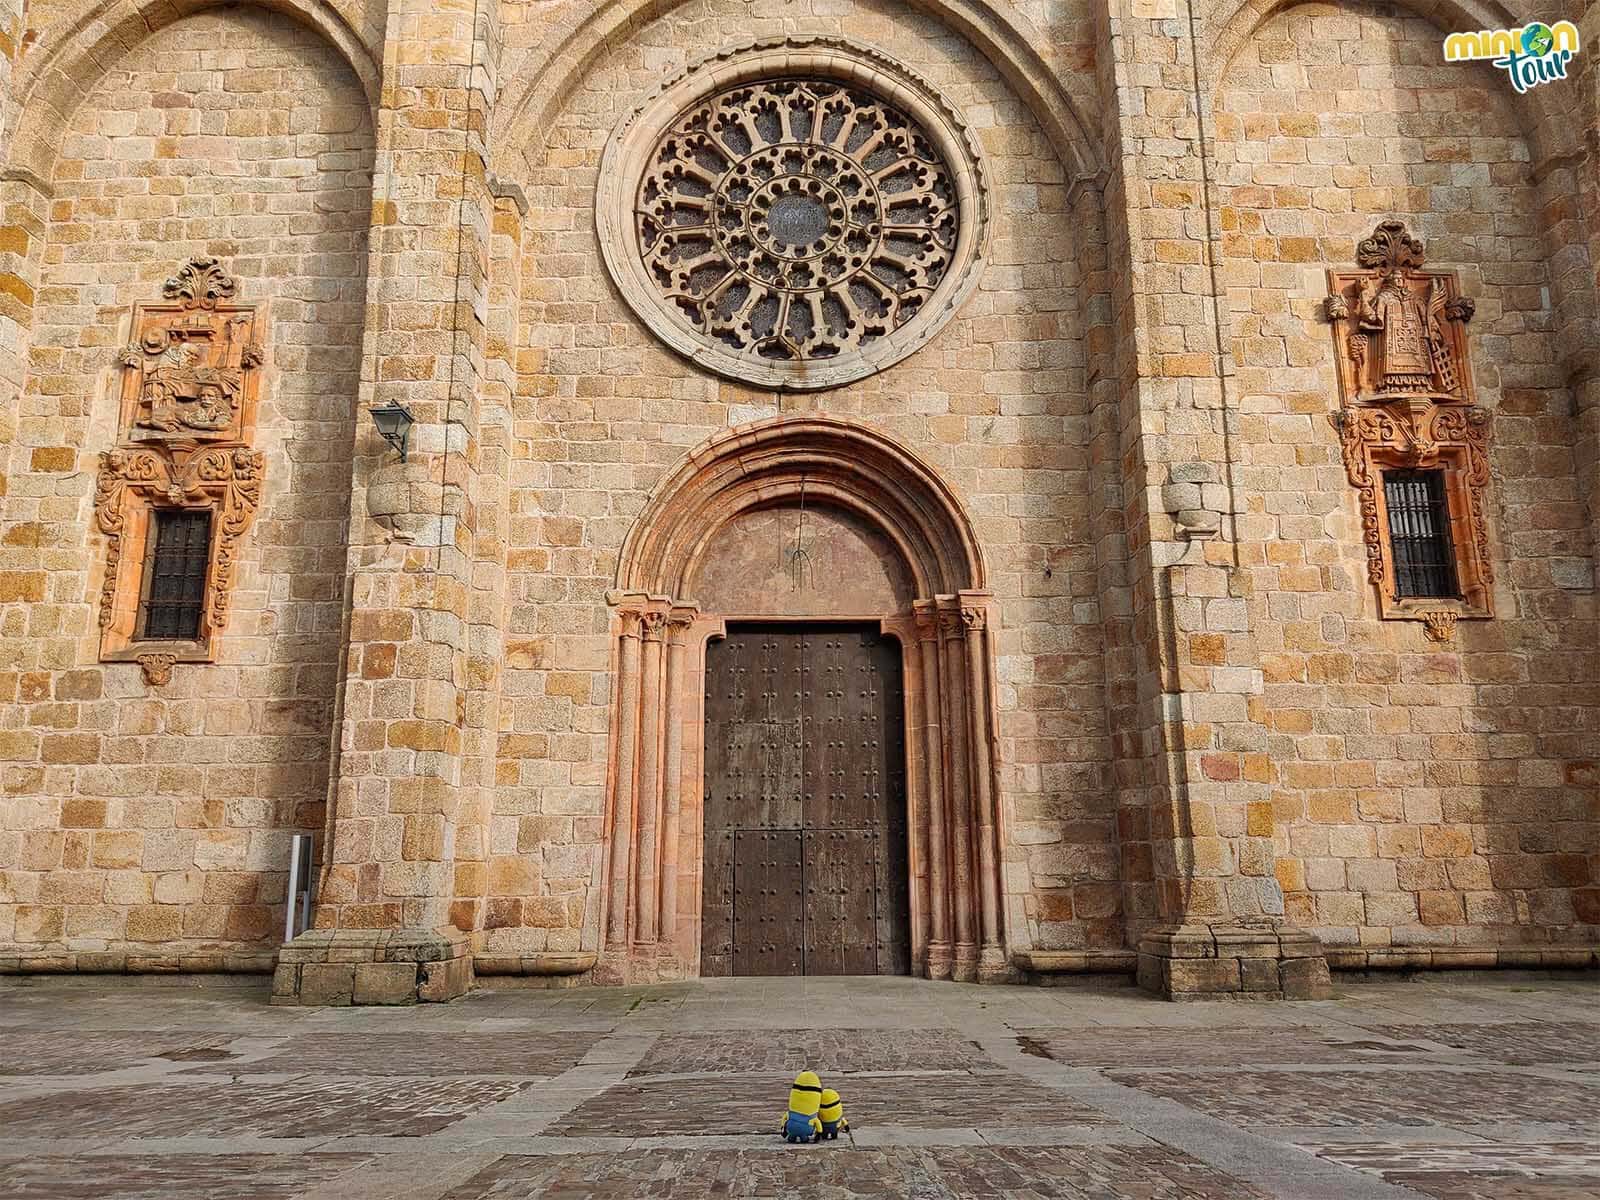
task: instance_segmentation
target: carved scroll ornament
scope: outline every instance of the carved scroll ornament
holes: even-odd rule
[[[1341,407],[1333,416],[1349,481],[1358,491],[1368,580],[1377,591],[1381,616],[1428,620],[1430,638],[1447,629],[1441,614],[1491,616],[1493,571],[1484,506],[1490,475],[1488,448],[1491,420],[1487,411],[1476,405],[1465,330],[1475,305],[1461,294],[1454,271],[1423,271],[1424,247],[1399,221],[1388,220],[1357,245],[1358,271],[1328,271],[1331,291],[1325,305],[1335,341]],[[1384,470],[1440,469],[1443,475],[1459,600],[1396,598],[1383,485]]]

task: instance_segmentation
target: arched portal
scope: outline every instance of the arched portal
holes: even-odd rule
[[[742,629],[864,630],[899,658],[891,666],[903,722],[903,818],[905,852],[883,856],[907,877],[891,881],[907,896],[910,968],[931,978],[998,979],[1007,971],[999,886],[1000,836],[994,754],[993,605],[977,540],[959,501],[937,475],[901,444],[863,425],[820,415],[783,417],[722,431],[690,454],[661,484],[625,540],[613,593],[615,656],[601,978],[638,981],[701,971],[702,891],[708,728],[718,737],[728,724],[706,721],[707,647]]]

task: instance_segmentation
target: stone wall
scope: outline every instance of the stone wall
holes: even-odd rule
[[[795,5],[722,3],[682,5],[576,78],[565,110],[528,154],[529,235],[524,243],[521,374],[515,398],[511,586],[500,781],[490,833],[490,897],[525,898],[486,939],[498,954],[592,947],[610,728],[610,613],[604,602],[624,536],[658,478],[691,448],[724,426],[782,412],[820,411],[863,420],[908,444],[951,483],[973,517],[999,600],[1000,753],[1004,811],[1013,839],[1005,874],[1015,941],[1056,949],[1122,945],[1094,554],[1090,541],[1089,468],[1079,265],[1066,212],[1067,174],[1045,135],[993,66],[947,29],[896,7],[850,6],[794,19]],[[740,38],[795,31],[843,35],[885,47],[935,84],[963,113],[987,156],[994,237],[978,293],[928,347],[883,374],[813,396],[776,397],[717,380],[660,347],[614,291],[600,258],[592,214],[596,169],[611,129],[651,88],[715,46]],[[698,857],[699,846],[684,846],[679,861]]]
[[[6,799],[0,813],[0,952],[39,961],[81,955],[221,962],[224,956],[270,956],[281,935],[289,833],[321,830],[344,602],[345,541],[373,136],[367,101],[348,68],[317,36],[285,18],[243,8],[186,18],[151,35],[108,69],[60,133],[38,269],[28,373],[5,504],[0,712]],[[105,554],[92,506],[97,454],[116,438],[117,361],[134,303],[159,299],[162,282],[193,255],[218,255],[239,282],[239,300],[263,306],[267,357],[254,444],[267,455],[263,503],[237,569],[232,616],[217,665],[177,667],[170,685],[148,688],[135,664],[100,666],[94,606]]]
[[[1332,945],[1434,945],[1542,942],[1600,922],[1592,839],[1600,725],[1600,643],[1589,527],[1574,462],[1575,423],[1552,300],[1542,208],[1530,179],[1527,105],[1519,107],[1503,71],[1442,63],[1438,27],[1373,6],[1309,4],[1278,13],[1258,28],[1223,74],[1215,116],[1223,266],[1241,413],[1240,534],[1253,581],[1252,630],[1263,678],[1280,881],[1291,917]],[[1478,308],[1468,328],[1479,403],[1492,412],[1490,536],[1496,580],[1494,621],[1461,621],[1453,645],[1435,645],[1416,622],[1377,620],[1356,503],[1329,415],[1338,397],[1331,335],[1321,313],[1328,266],[1354,266],[1355,243],[1392,214],[1425,242],[1429,269],[1454,269]]]
[[[615,679],[612,586],[624,537],[672,465],[721,429],[781,413],[827,412],[889,433],[941,474],[972,519],[991,587],[1006,940],[1031,969],[1117,962],[1148,932],[1170,991],[1290,991],[1290,958],[1320,965],[1320,950],[1283,919],[1342,947],[1593,944],[1599,915],[1596,533],[1600,528],[1595,19],[1587,12],[1580,74],[1519,101],[1494,68],[1441,64],[1442,28],[1387,6],[1139,0],[1135,3],[837,0],[493,0],[446,11],[426,0],[291,3],[306,24],[244,5],[178,18],[154,0],[0,2],[0,379],[0,966],[263,965],[279,937],[288,833],[331,829],[318,924],[283,987],[338,976],[316,996],[357,995],[351,945],[386,967],[446,955],[457,991],[471,953],[509,969],[584,970],[598,944]],[[877,45],[945,95],[981,145],[993,217],[978,288],[931,340],[885,371],[838,389],[783,396],[727,382],[664,348],[615,288],[597,241],[595,178],[612,129],[651,90],[708,53],[755,38],[823,34]],[[263,506],[246,539],[220,660],[149,687],[133,664],[99,665],[95,610],[105,550],[91,511],[96,456],[115,438],[114,372],[132,308],[192,255],[218,255],[269,329],[256,445],[267,457]],[[1379,621],[1334,429],[1333,340],[1319,313],[1328,267],[1352,264],[1355,242],[1388,216],[1405,221],[1478,304],[1470,335],[1480,403],[1493,411],[1494,621],[1462,621],[1451,646],[1426,641],[1416,622]],[[406,463],[381,444],[357,408],[394,400],[417,416]],[[1181,494],[1217,515],[1202,531],[1167,510]],[[745,543],[779,533],[768,516],[738,530]]]

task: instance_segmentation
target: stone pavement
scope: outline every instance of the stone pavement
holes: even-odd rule
[[[514,1200],[525,1197],[1019,1197],[1025,1200],[1332,1200],[1573,1200],[1600,1197],[1600,980],[1458,975],[1419,980],[1335,978],[1336,999],[1317,1003],[1171,1005],[1106,981],[1052,989],[986,988],[901,979],[719,980],[635,989],[481,990],[452,1005],[399,1009],[270,1008],[265,981],[218,978],[68,978],[0,980],[0,1197],[369,1200]],[[793,1073],[809,1065],[842,1092],[855,1133],[839,1143],[789,1148],[773,1135]]]

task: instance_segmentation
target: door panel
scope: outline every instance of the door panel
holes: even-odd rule
[[[909,970],[905,779],[901,663],[898,645],[870,628],[816,625],[799,628],[735,627],[707,650],[702,974],[901,973]]]
[[[877,869],[875,846],[878,831],[829,829],[805,831],[807,920],[806,927],[806,959],[807,975],[872,974],[879,973],[879,952],[875,905]]]
[[[805,974],[804,946],[802,830],[737,830],[734,835],[735,846],[732,975],[791,976]]]

